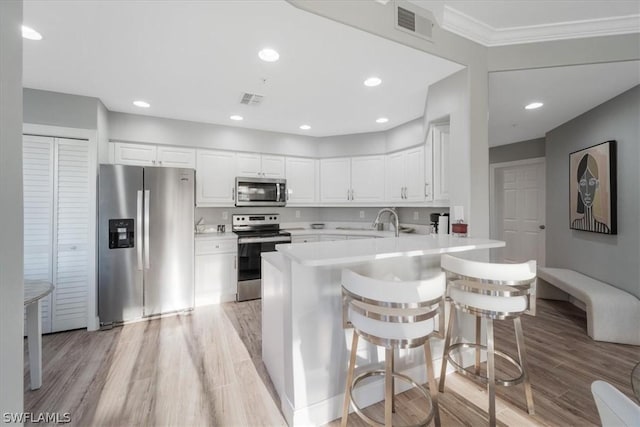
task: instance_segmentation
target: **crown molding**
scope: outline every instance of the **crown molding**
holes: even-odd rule
[[[640,15],[635,15],[575,21],[498,29],[461,12],[449,6],[445,6],[444,11],[442,28],[488,47],[559,40],[604,36],[636,33],[640,33]]]

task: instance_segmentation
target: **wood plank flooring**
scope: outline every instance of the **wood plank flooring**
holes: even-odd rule
[[[84,426],[191,426],[200,425],[223,426],[274,426],[286,424],[279,411],[279,401],[261,359],[260,300],[199,308],[190,315],[163,318],[99,332],[74,331],[43,336],[43,387],[35,391],[25,390],[25,411],[35,413],[70,412],[73,425]],[[640,360],[640,347],[596,342],[587,337],[585,313],[568,303],[539,300],[537,317],[523,316],[523,322],[536,408],[534,417],[526,414],[522,385],[508,388],[497,387],[498,425],[590,426],[600,424],[590,390],[590,383],[598,378],[608,381],[627,395],[632,396],[629,378],[632,367]],[[487,425],[487,395],[482,387],[457,374],[447,376],[445,393],[439,394],[443,426]],[[399,422],[414,422],[423,414],[424,400],[416,391],[409,391],[397,397]],[[515,354],[512,322],[496,322],[497,347]],[[382,418],[382,403],[367,408],[372,415]],[[352,414],[348,424],[356,426],[365,425]],[[25,386],[28,387],[28,372],[25,364]],[[339,419],[329,425],[339,426]]]

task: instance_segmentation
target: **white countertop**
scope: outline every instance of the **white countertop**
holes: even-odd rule
[[[290,232],[292,236],[324,235],[330,235],[335,236],[339,235],[350,236],[361,236],[384,237],[391,237],[395,236],[394,231],[379,231],[372,229],[351,229],[353,228],[346,229],[326,228],[322,229],[300,228],[290,228],[288,229],[284,229],[284,231]]]
[[[223,233],[219,233],[215,231],[212,232],[195,233],[195,239],[198,240],[222,240],[237,239],[237,235],[233,232],[229,231]]]
[[[379,259],[431,255],[480,249],[496,248],[505,246],[505,242],[496,240],[461,237],[456,237],[449,235],[425,235],[401,234],[401,238],[394,238],[345,240],[329,242],[315,242],[300,244],[284,244],[276,246],[276,250],[293,261],[306,266],[319,267],[373,261]],[[311,230],[315,231],[324,231],[328,234],[335,234],[335,230]],[[344,230],[348,234],[353,234],[354,230]]]

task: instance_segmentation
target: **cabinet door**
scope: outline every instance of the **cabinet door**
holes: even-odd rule
[[[285,158],[281,156],[261,155],[261,166],[262,176],[268,178],[285,178]]]
[[[431,131],[429,131],[426,140],[424,147],[424,181],[425,185],[424,200],[427,201],[433,201],[433,145]]]
[[[117,164],[144,166],[152,166],[156,165],[156,146],[154,145],[123,143],[117,143],[114,144],[114,163]]]
[[[434,176],[433,184],[434,188],[433,196],[435,200],[449,200],[448,185],[449,144],[449,125],[441,125],[432,127],[433,154]]]
[[[288,157],[286,160],[287,198],[287,204],[299,204],[312,203],[316,201],[315,192],[316,194],[316,160],[307,158],[298,158]]]
[[[405,157],[403,152],[396,152],[398,153],[393,153],[386,156],[385,178],[386,184],[386,199],[390,202],[400,202],[404,201],[404,161]]]
[[[206,255],[200,255],[196,256],[195,265],[195,305],[200,306],[220,303],[235,300],[237,289],[236,253],[222,253],[224,254]]]
[[[404,151],[404,159],[405,197],[405,201],[416,202],[425,200],[424,165],[425,156],[423,145],[415,148]]]
[[[54,287],[52,305],[52,332],[87,327],[88,284],[90,283],[89,258],[91,254],[91,204],[96,202],[91,196],[92,192],[91,188],[95,185],[95,171],[90,171],[89,148],[87,141],[56,139],[57,172],[55,177],[54,244]]]
[[[54,152],[54,142],[53,138],[25,135],[23,139],[23,176],[24,248],[24,278],[30,280],[44,280],[53,283],[53,236]],[[51,294],[41,300],[42,333],[51,333]]]
[[[243,177],[262,177],[261,164],[261,158],[260,154],[244,153],[237,153],[237,175]]]
[[[385,198],[385,156],[368,156],[366,157],[355,157],[351,159],[351,177],[352,199],[355,202],[384,202]]]
[[[321,202],[336,203],[350,203],[350,158],[335,158],[333,159],[324,159],[320,160],[320,186]]]
[[[184,168],[195,168],[195,149],[166,146],[157,146],[157,162],[158,166]]]
[[[211,150],[197,150],[196,159],[196,205],[200,207],[213,206],[233,206],[235,196],[236,154],[232,152],[217,151]]]

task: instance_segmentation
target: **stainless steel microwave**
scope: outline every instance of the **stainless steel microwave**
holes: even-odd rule
[[[235,187],[235,205],[239,207],[250,206],[285,206],[286,202],[286,179],[281,179],[246,177],[237,177]]]

